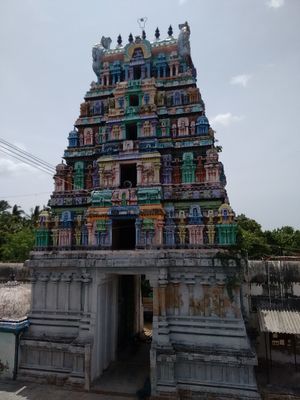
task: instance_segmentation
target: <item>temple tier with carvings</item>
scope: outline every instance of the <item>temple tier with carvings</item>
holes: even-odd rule
[[[124,47],[119,39],[119,45],[114,49],[109,48],[110,41],[102,40],[102,44],[93,47],[93,67],[98,79],[92,83],[80,108],[80,115],[68,137],[69,143],[64,155],[66,162],[56,166],[55,189],[50,201],[51,211],[43,211],[36,237],[36,246],[42,248],[52,247],[75,248],[91,246],[101,249],[120,249],[122,235],[130,235],[134,238],[126,245],[131,248],[163,248],[217,246],[235,244],[236,226],[225,188],[226,182],[222,164],[218,158],[220,148],[215,145],[214,133],[205,114],[205,107],[196,83],[196,71],[191,60],[189,46],[189,28],[187,24],[182,26],[178,39],[174,38],[170,30],[167,39],[150,42],[143,36],[131,37]],[[122,226],[121,219],[128,222]]]
[[[119,355],[119,351],[143,331],[143,300],[141,294],[141,278],[148,280],[153,291],[153,331],[148,368],[151,381],[151,399],[259,399],[254,373],[256,357],[249,343],[241,310],[239,277],[244,260],[233,251],[236,238],[236,221],[225,190],[226,180],[213,131],[205,114],[205,106],[196,83],[196,70],[191,59],[188,23],[179,25],[179,35],[176,39],[170,26],[167,38],[161,39],[157,28],[154,41],[147,40],[145,32],[134,38],[131,33],[126,44],[118,36],[117,47],[110,49],[111,39],[102,37],[101,42],[93,47],[93,70],[97,76],[80,107],[80,115],[69,135],[63,162],[56,167],[55,186],[48,208],[41,212],[36,237],[36,248],[27,262],[32,278],[32,298],[29,329],[20,340],[21,353],[18,373],[22,378],[80,385],[88,390]]]

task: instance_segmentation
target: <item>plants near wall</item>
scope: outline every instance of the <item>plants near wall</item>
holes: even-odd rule
[[[253,259],[259,259],[263,257],[274,256],[300,255],[300,231],[289,226],[284,226],[271,231],[269,230],[264,231],[259,223],[252,219],[248,218],[243,214],[242,214],[237,217],[238,230],[237,241],[238,248],[250,258]]]
[[[0,200],[0,262],[24,262],[27,258],[34,245],[34,225],[36,221],[38,210],[36,207],[30,216],[26,215],[17,204],[11,207],[8,202],[4,200]]]

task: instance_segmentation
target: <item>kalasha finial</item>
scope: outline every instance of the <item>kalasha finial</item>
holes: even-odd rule
[[[146,38],[146,33],[144,29],[142,32],[142,39],[145,40]]]
[[[130,42],[128,43],[131,43],[133,42],[133,36],[131,32],[129,35],[128,41]]]
[[[168,29],[168,36],[171,37],[172,37],[173,33],[173,29],[171,25],[170,25]]]
[[[139,26],[141,30],[144,30],[146,23],[148,18],[146,17],[142,17],[137,20]]]
[[[119,46],[123,45],[122,44],[122,38],[120,34],[119,34],[117,38],[118,47]]]
[[[158,26],[155,31],[155,38],[158,40],[160,36],[160,32],[158,28]]]

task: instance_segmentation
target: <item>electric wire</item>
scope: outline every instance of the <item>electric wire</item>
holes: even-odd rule
[[[49,163],[44,161],[40,158],[35,156],[30,153],[23,150],[16,146],[1,138],[0,139],[0,152],[1,152],[10,156],[34,168],[36,168],[52,176],[56,173],[56,168]],[[60,181],[63,183],[67,183],[71,188],[72,191],[75,187],[75,184],[60,177]]]
[[[12,149],[8,148],[4,146],[0,143],[0,149],[1,149],[7,152],[5,153],[9,155],[12,157],[13,157],[17,156],[20,161],[27,163],[29,163],[34,166],[38,166],[48,171],[53,173],[54,170],[51,168],[35,160],[28,156],[26,156],[19,152]]]
[[[28,157],[37,162],[44,165],[46,167],[51,169],[51,170],[55,169],[55,166],[54,166],[38,157],[26,151],[11,143],[7,141],[2,138],[0,138],[0,143],[1,143],[6,146],[23,155]]]
[[[18,160],[30,166],[48,174],[52,176],[55,172],[55,167],[49,163],[36,156],[1,138],[0,139],[0,152]],[[2,198],[12,198],[29,196],[43,194],[48,194],[52,192],[43,192],[41,193],[35,193],[20,195],[11,195],[5,196]],[[277,245],[270,244],[269,246],[272,248],[280,248],[283,250],[295,251],[299,251],[300,249],[296,248],[289,247],[285,247]],[[69,181],[60,178],[62,182],[66,183]],[[73,189],[75,185],[69,182],[72,188]],[[123,229],[128,227],[126,226],[122,226]],[[112,227],[112,229],[119,229],[121,228],[116,228]]]
[[[21,157],[21,155],[14,155],[9,152],[4,150],[5,149],[0,146],[0,152],[1,152],[14,158],[30,166],[40,170],[52,176],[53,174],[54,173],[49,170],[45,170],[43,166],[36,163],[33,163],[30,161]]]
[[[11,195],[1,196],[2,199],[17,198],[29,197],[34,196],[46,194],[51,194],[52,192],[53,191],[49,191],[45,192],[38,192],[34,193],[20,194]]]

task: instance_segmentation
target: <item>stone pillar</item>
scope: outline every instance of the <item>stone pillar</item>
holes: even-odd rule
[[[160,162],[154,162],[154,181],[155,183],[159,183],[160,181]]]
[[[189,316],[193,316],[194,314],[194,292],[195,280],[191,278],[186,281],[186,283],[188,288],[189,294]]]
[[[142,170],[143,168],[142,163],[138,163],[137,166],[137,186],[140,186],[142,183]]]
[[[91,246],[94,244],[93,226],[93,224],[91,223],[87,223],[86,226],[87,226],[88,234],[88,245]]]
[[[172,283],[173,283],[174,293],[174,315],[177,316],[179,315],[180,311],[180,304],[179,293],[179,289],[180,281],[178,280],[173,280]]]
[[[89,285],[91,281],[91,278],[89,273],[88,273],[84,270],[82,274],[82,279],[84,294],[84,306],[83,308],[84,314],[87,314],[89,310]]]
[[[160,283],[158,292],[159,294],[159,299],[160,311],[160,315],[164,318],[166,318],[166,284],[161,284]]]
[[[164,345],[168,347],[170,346],[169,330],[166,312],[166,287],[168,283],[167,274],[167,270],[161,269],[159,273],[158,286],[159,308],[160,309],[158,321],[158,332],[157,341],[160,345]]]
[[[54,296],[52,304],[53,304],[53,308],[56,312],[58,309],[58,283],[60,279],[60,274],[56,273],[51,273],[50,278],[50,280],[54,287]]]
[[[61,281],[64,282],[65,286],[65,297],[64,310],[66,313],[69,312],[70,304],[70,286],[72,278],[72,274],[70,273],[66,273],[62,275]]]
[[[163,227],[164,225],[163,220],[159,219],[156,223],[155,236],[155,244],[159,246],[162,246],[163,244]]]
[[[43,297],[41,306],[42,310],[46,310],[46,306],[47,290],[47,283],[49,279],[49,274],[43,273],[39,275],[39,281],[41,282]]]
[[[32,311],[35,310],[36,305],[35,296],[36,290],[36,286],[37,278],[35,273],[33,272],[31,272],[30,277],[30,281],[32,286],[31,295],[31,309]]]

